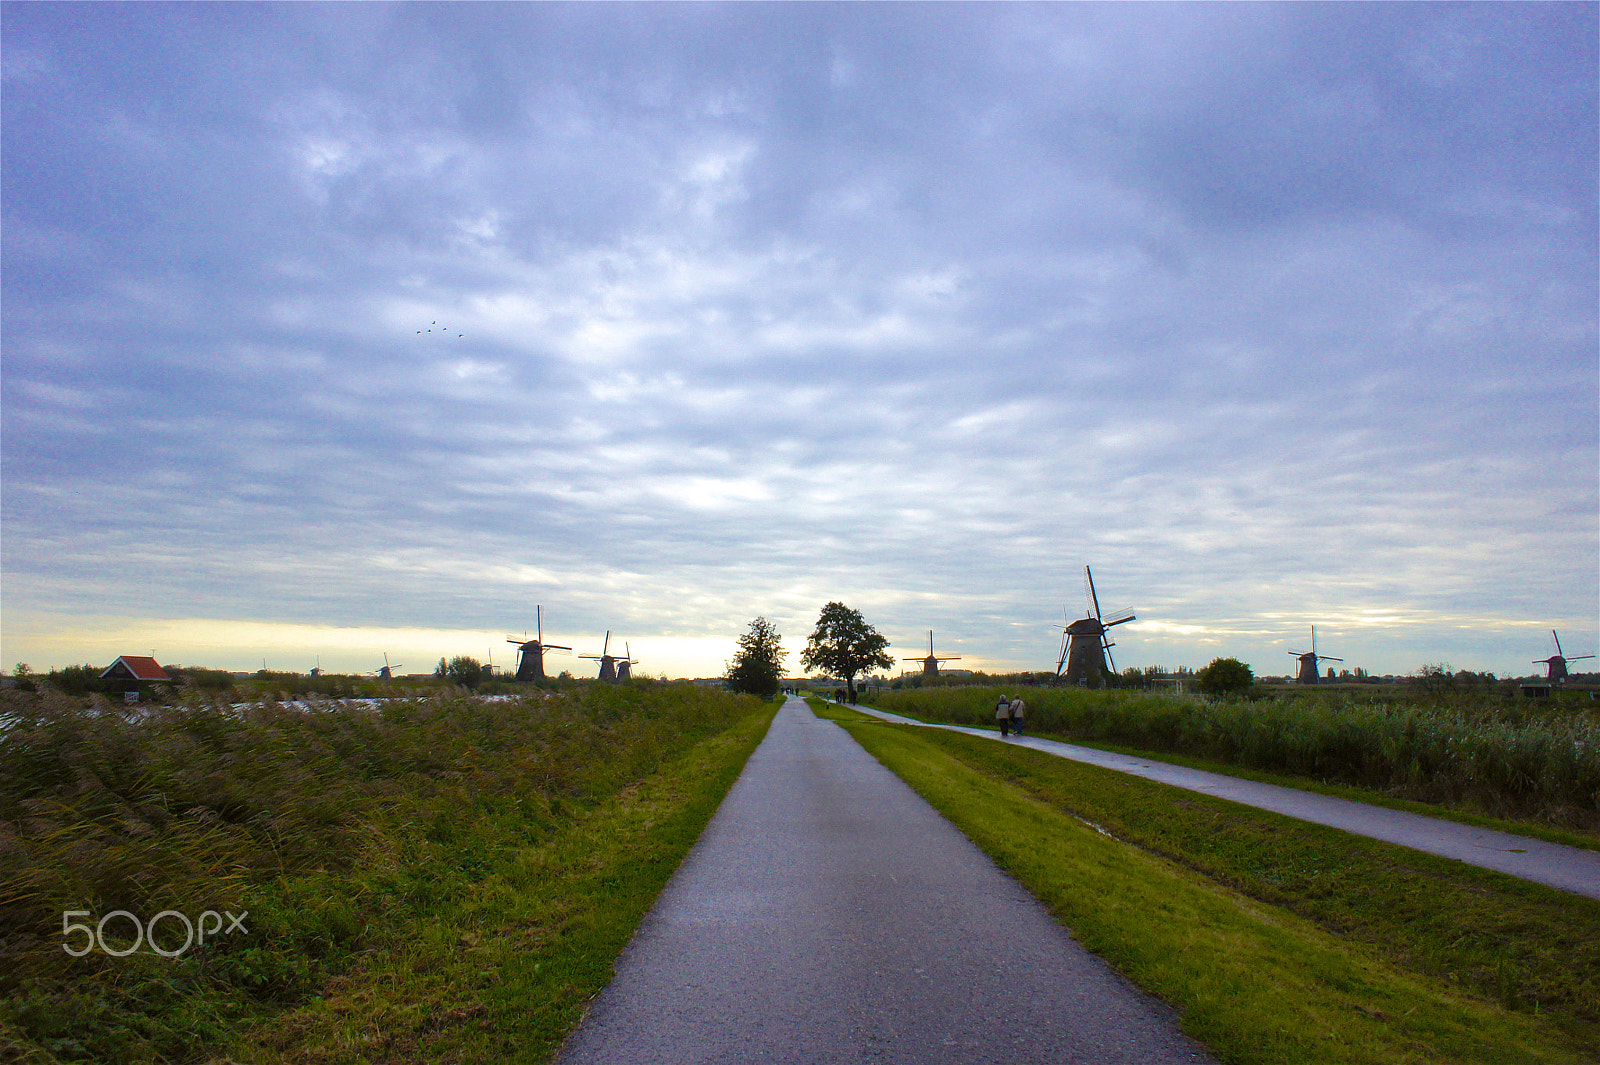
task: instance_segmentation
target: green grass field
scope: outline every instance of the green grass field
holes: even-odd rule
[[[890,724],[816,702],[819,712],[839,720],[875,757],[901,776],[1048,906],[1088,947],[1180,1011],[1185,1029],[1229,1063],[1328,1062],[1572,1062],[1600,1060],[1600,903],[1481,870],[1021,748],[952,733]]]
[[[773,705],[679,686],[582,686],[505,703],[457,698],[311,711],[270,705],[237,716],[195,703],[136,718],[45,699],[5,704],[24,715],[0,748],[0,1062],[546,1062],[611,975],[612,964],[766,731]],[[1600,902],[993,741],[879,722],[844,708],[823,708],[1040,898],[1087,946],[1178,1010],[1186,1029],[1227,1063],[1579,1062],[1600,1060]],[[193,912],[203,907],[247,913],[248,932],[169,958],[148,951],[72,958],[62,951],[62,911]],[[114,925],[104,937],[117,950],[130,944]]]
[[[137,717],[57,699],[13,699],[3,709],[22,716],[0,745],[0,1061],[197,1062],[545,1061],[610,977],[612,962],[709,819],[771,721],[772,705],[683,685],[593,685],[501,703],[457,698],[306,710],[269,704],[241,714],[193,703]],[[145,945],[126,955],[64,953],[63,912],[79,911],[87,923],[118,909],[147,921],[165,909],[197,918],[203,909],[245,914],[246,930],[164,958]],[[119,917],[104,929],[104,948],[128,950],[135,929]]]
[[[1295,778],[1323,787],[1355,787],[1390,800],[1418,802],[1467,815],[1537,824],[1587,838],[1589,847],[1600,845],[1600,715],[1577,702],[1541,705],[1496,691],[1436,696],[1405,690],[1377,693],[1335,691],[1260,699],[1207,700],[1196,696],[1133,690],[1092,691],[1074,688],[1008,689],[1026,696],[1030,731],[1070,740],[1197,759],[1214,765]],[[878,708],[928,721],[992,727],[996,689],[939,687],[884,692],[873,697]]]

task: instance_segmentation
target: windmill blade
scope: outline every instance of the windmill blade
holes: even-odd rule
[[[1344,659],[1330,656],[1318,656],[1319,660],[1326,661],[1343,662]]]
[[[1133,610],[1127,609],[1112,614],[1109,618],[1102,619],[1102,627],[1107,628],[1116,625],[1136,620],[1136,616]]]
[[[1569,662],[1596,658],[1596,655],[1589,655],[1573,656],[1567,659]]]
[[[1084,565],[1085,581],[1089,603],[1091,610],[1091,616],[1099,620],[1101,612],[1092,579],[1092,573],[1089,565]]]
[[[1115,675],[1116,669],[1114,659],[1111,653],[1111,649],[1114,645],[1114,642],[1105,639],[1102,634],[1103,647],[1111,673]]]
[[[1564,657],[1561,646],[1559,642],[1559,638],[1555,630],[1552,629],[1552,636],[1555,642],[1556,649],[1558,655],[1562,655]]]
[[[543,644],[542,633],[542,605],[536,605],[536,625],[538,638],[541,645]]]

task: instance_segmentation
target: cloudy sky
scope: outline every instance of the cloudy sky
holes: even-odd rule
[[[1064,616],[1083,616],[1086,563],[1106,609],[1135,608],[1139,620],[1117,629],[1116,665],[1201,665],[1223,654],[1284,674],[1316,624],[1319,650],[1376,673],[1411,673],[1427,662],[1522,675],[1560,639],[1569,656],[1598,650],[1596,4],[278,5],[3,5],[3,354],[0,486],[3,665],[105,664],[122,652],[227,668],[372,670],[386,653],[408,673],[458,653],[505,664],[542,603],[548,640],[595,652],[608,628],[652,675],[716,675],[752,617],[772,618],[797,656],[824,602],[855,606],[907,657],[937,648],[981,669],[1054,668]]]

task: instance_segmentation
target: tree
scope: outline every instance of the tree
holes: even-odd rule
[[[13,668],[12,675],[15,679],[15,685],[18,690],[33,692],[37,690],[32,671],[28,663],[18,661]]]
[[[477,660],[469,656],[455,656],[447,662],[442,658],[434,674],[470,689],[475,688],[484,679],[485,673],[484,666]]]
[[[894,667],[893,659],[884,652],[889,642],[862,618],[859,612],[837,602],[830,602],[822,609],[815,628],[802,655],[802,663],[807,670],[819,669],[832,676],[846,680],[850,701],[855,702],[854,677],[874,667],[889,669]]]
[[[767,698],[776,694],[780,686],[784,659],[788,652],[781,647],[782,637],[765,617],[758,617],[750,623],[749,631],[738,639],[739,649],[725,675],[731,689],[737,692],[745,692]]]
[[[1249,691],[1254,684],[1253,672],[1248,665],[1235,658],[1218,658],[1199,671],[1196,677],[1196,687],[1204,694],[1216,696],[1242,694]]]

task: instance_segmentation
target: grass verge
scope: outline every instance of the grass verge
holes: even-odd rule
[[[680,685],[590,685],[503,702],[453,698],[356,705],[222,707],[188,704],[134,714],[48,697],[15,703],[14,723],[0,739],[0,1061],[543,1061],[609,976],[612,961],[759,742],[776,708],[755,700]],[[193,944],[172,941],[179,922],[204,910],[244,914],[244,929]],[[101,928],[98,947],[70,957],[62,913],[109,915],[126,914]],[[134,922],[168,912],[166,957],[134,938]]]
[[[334,980],[321,997],[238,1038],[225,1060],[246,1065],[331,1065],[348,1062],[546,1062],[580,1020],[589,1000],[610,982],[614,961],[705,826],[769,726],[775,709],[769,708],[695,747],[685,756],[594,809],[577,814],[563,830],[538,845],[519,847],[462,896],[445,899],[394,930],[352,970]]]
[[[1185,1029],[1229,1063],[1592,1062],[1600,1055],[1600,903],[1383,844],[1036,752],[953,733],[890,725],[849,711],[813,704],[819,713],[840,720],[865,748],[904,779],[1037,896],[1087,947],[1180,1011]]]
[[[1500,698],[1415,702],[1402,695],[1213,700],[1162,692],[1039,688],[1027,690],[1029,728],[1034,732],[1196,757],[1227,765],[1370,789],[1398,798],[1451,807],[1506,820],[1535,821],[1600,837],[1600,718],[1584,710],[1542,712]],[[994,688],[923,688],[884,692],[875,699],[881,709],[961,725],[993,725]]]
[[[1170,751],[1153,752],[1149,750],[1043,731],[1029,727],[1029,735],[1150,761],[1167,763],[1257,782],[1272,784],[1512,834],[1518,834],[1562,845],[1600,851],[1600,835],[1572,828],[1555,826],[1544,822],[1491,816],[1463,806],[1399,798],[1375,788],[1329,782],[1308,777],[1271,772]],[[951,723],[935,717],[896,709],[887,711],[912,720],[935,724]],[[986,728],[983,724],[962,726]]]

